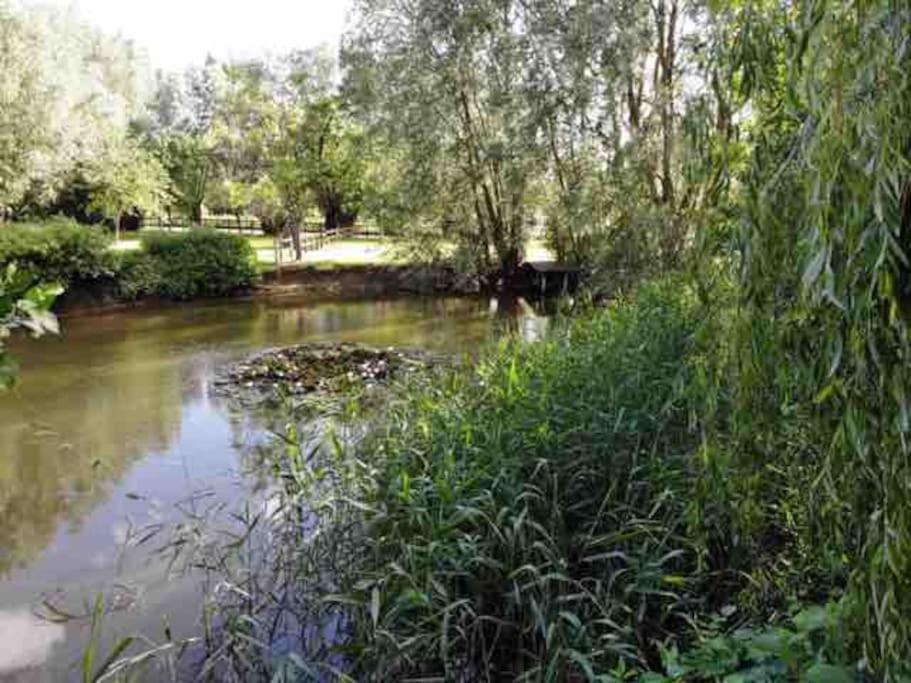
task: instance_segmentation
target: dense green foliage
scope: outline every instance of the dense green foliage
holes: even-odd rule
[[[293,426],[281,444],[278,469],[287,485],[289,515],[279,516],[278,582],[238,608],[251,627],[269,629],[276,598],[289,584],[311,610],[306,619],[335,628],[339,610],[347,616],[346,671],[354,680],[472,680],[481,670],[493,680],[679,681],[683,680],[840,681],[876,672],[859,649],[845,577],[827,573],[821,550],[814,547],[806,463],[786,452],[757,477],[753,461],[731,457],[722,462],[709,440],[734,438],[739,419],[734,387],[719,387],[714,379],[735,376],[735,360],[723,350],[740,323],[734,287],[718,285],[708,307],[682,276],[647,285],[609,309],[566,322],[545,341],[532,345],[507,340],[469,369],[442,372],[408,382],[384,408],[372,433],[353,450],[336,445],[322,454]],[[802,448],[799,410],[794,417],[751,432],[758,444],[780,439]],[[290,512],[302,504],[320,516],[321,533],[298,543],[300,519]],[[328,633],[303,643],[306,666],[325,667]],[[232,641],[240,653],[232,665],[239,679],[253,675],[243,657],[262,663],[263,651]]]
[[[712,635],[712,628],[707,629],[702,642],[696,647],[682,654],[675,648],[663,650],[662,660],[667,676],[647,676],[648,683],[670,683],[684,679],[720,679],[745,683],[774,683],[797,680],[813,683],[847,683],[858,678],[852,667],[831,662],[849,660],[840,647],[844,637],[843,624],[834,605],[810,607],[794,615],[792,621],[794,627],[780,626],[760,630],[740,629],[725,635]]]
[[[158,296],[162,291],[162,271],[158,260],[143,250],[123,253],[118,257],[114,290],[115,298],[125,301],[133,301],[152,296]]]
[[[66,219],[39,224],[9,223],[0,228],[0,268],[15,267],[20,278],[28,278],[32,284],[55,283],[73,289],[89,288],[103,295],[127,301],[149,296],[176,299],[226,295],[252,286],[258,278],[254,253],[248,240],[239,236],[202,230],[174,234],[144,233],[141,251],[116,253],[110,250],[111,237],[107,231],[98,227],[82,226]]]
[[[21,223],[3,225],[0,229],[0,269],[14,264],[20,273],[28,275],[35,282],[51,282],[66,286],[72,283],[84,283],[112,276],[116,267],[115,259],[109,249],[111,237],[101,228],[81,226],[69,220],[57,220],[41,224]]]
[[[572,670],[609,671],[622,658],[644,667],[657,656],[656,645],[669,630],[679,629],[694,613],[714,607],[701,590],[709,577],[700,571],[700,545],[688,527],[695,483],[691,457],[700,440],[691,423],[685,390],[693,378],[692,359],[699,313],[689,290],[676,281],[642,291],[634,301],[576,325],[566,334],[535,346],[506,345],[471,372],[444,384],[425,387],[388,414],[389,426],[367,449],[376,468],[362,502],[368,507],[365,570],[360,577],[366,611],[357,621],[362,646],[358,660],[364,674],[377,671],[376,681],[393,675],[461,677],[479,667],[495,678],[559,680]]]
[[[749,23],[754,3],[740,5],[678,0],[610,2],[550,0],[452,3],[444,0],[360,0],[354,4],[356,23],[345,44],[346,94],[383,151],[370,192],[372,212],[426,251],[428,243],[458,244],[457,261],[489,278],[508,277],[523,257],[529,235],[545,237],[557,257],[605,275],[601,283],[613,290],[639,277],[682,265],[708,219],[720,228],[731,220],[727,205],[735,171],[743,164],[746,145],[742,135],[747,101],[740,91],[745,81],[729,69],[732,46]]]
[[[242,289],[251,287],[256,281],[258,275],[255,263],[255,255],[249,241],[240,236],[204,230],[195,230],[184,234],[152,233],[143,235],[142,242],[143,251],[148,260],[133,258],[126,261],[131,277],[157,287],[157,294],[169,299],[188,299],[196,297],[223,296]]]
[[[275,59],[222,63],[208,62],[204,68],[187,71],[184,75],[160,80],[146,116],[136,124],[146,143],[167,168],[171,181],[171,196],[167,209],[198,223],[205,208],[216,213],[257,216],[266,232],[298,231],[302,222],[320,217],[328,230],[353,223],[360,210],[367,142],[334,91],[335,58],[321,50],[294,52]]]
[[[9,388],[15,380],[16,364],[4,348],[4,341],[14,329],[23,328],[35,336],[58,330],[56,318],[48,311],[54,299],[62,289],[57,285],[36,284],[31,276],[18,270],[15,265],[6,265],[0,271],[0,391]]]
[[[776,47],[745,68],[756,74],[757,101],[764,107],[744,204],[743,239],[743,309],[731,344],[734,420],[717,423],[726,433],[708,432],[705,457],[716,467],[730,462],[753,473],[730,488],[739,510],[753,511],[734,519],[750,528],[800,519],[803,542],[821,576],[845,585],[852,643],[876,671],[892,681],[908,675],[911,658],[911,509],[904,503],[911,488],[908,454],[908,357],[907,278],[911,198],[911,129],[907,124],[911,99],[911,6],[904,2],[815,5],[799,17],[800,33],[772,32],[784,19],[775,8],[756,18]],[[773,487],[776,471],[798,486],[793,500],[778,498]],[[775,52],[787,54],[784,74],[776,68]],[[792,507],[799,501],[806,512],[792,518]]]
[[[297,51],[277,58],[217,62],[213,59],[182,74],[156,73],[130,42],[104,35],[76,20],[75,15],[46,7],[24,7],[0,0],[0,220],[10,214],[19,219],[63,214],[84,222],[106,221],[118,226],[123,216],[168,214],[172,220],[198,224],[205,212],[259,215],[271,230],[294,227],[321,214],[328,229],[353,222],[360,210],[367,142],[337,97],[335,57],[324,50]],[[275,202],[263,203],[262,184],[278,188]]]
[[[9,203],[17,200],[23,195],[28,184],[28,172],[32,155],[48,143],[46,129],[47,113],[45,107],[47,94],[40,82],[40,76],[37,66],[31,59],[31,53],[35,50],[38,37],[21,19],[13,14],[4,1],[0,6],[0,132],[0,216]]]
[[[130,42],[108,37],[78,21],[74,15],[47,7],[27,7],[1,0],[0,5],[0,219],[10,212],[18,217],[63,214],[85,221],[106,218],[116,223],[124,211],[154,211],[168,184],[160,164],[130,137],[129,122],[142,113],[147,96],[147,66]]]

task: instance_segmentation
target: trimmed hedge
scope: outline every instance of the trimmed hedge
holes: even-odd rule
[[[161,233],[149,233],[142,237],[143,252],[148,256],[157,271],[157,293],[163,297],[180,300],[198,297],[222,296],[252,286],[259,276],[255,264],[255,253],[248,240],[240,236],[201,229],[179,234]],[[131,264],[133,274],[150,267],[137,261]],[[142,278],[150,283],[152,279],[147,272]]]
[[[110,236],[103,228],[80,225],[70,220],[56,219],[42,224],[16,223],[0,225],[0,270],[14,263],[21,272],[26,272],[37,281],[58,283],[65,286],[78,282],[89,282],[115,276],[118,261],[110,250]]]

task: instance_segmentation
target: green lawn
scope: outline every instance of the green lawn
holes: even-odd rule
[[[140,240],[138,239],[128,238],[130,239],[121,239],[111,245],[111,249],[118,251],[134,251],[140,249]]]
[[[285,250],[283,262],[286,267],[298,267],[302,266],[326,268],[359,265],[389,265],[403,262],[400,256],[394,253],[393,245],[387,240],[362,238],[334,240],[321,249],[305,252],[301,261],[291,264],[293,254],[290,249]],[[264,265],[275,265],[275,250],[270,243],[267,248],[257,248],[258,261]]]
[[[405,259],[395,252],[392,241],[375,238],[351,238],[332,241],[321,249],[305,252],[301,261],[292,263],[294,255],[290,249],[285,249],[283,261],[285,267],[307,267],[328,268],[359,265],[389,265],[406,263]],[[267,236],[247,236],[248,240],[256,253],[258,263],[270,269],[275,266],[274,238]],[[526,257],[529,261],[548,260],[552,257],[544,244],[539,240],[531,240],[527,246]],[[119,251],[132,251],[140,248],[140,241],[137,237],[129,236],[112,245],[112,249]]]

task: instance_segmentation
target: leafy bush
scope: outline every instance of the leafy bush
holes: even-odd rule
[[[242,237],[206,231],[175,234],[155,233],[143,235],[143,251],[118,254],[110,250],[110,236],[101,228],[84,226],[68,220],[54,220],[39,224],[14,223],[0,227],[0,269],[14,263],[21,276],[29,277],[35,282],[55,282],[65,285],[99,285],[106,296],[112,294],[118,299],[133,300],[143,296],[155,295],[175,299],[225,295],[252,285],[256,281],[255,255],[248,241]]]
[[[60,285],[35,284],[32,277],[17,270],[16,265],[6,265],[0,272],[0,391],[9,388],[14,382],[16,371],[16,365],[4,348],[4,340],[14,328],[24,328],[35,336],[58,330],[56,318],[50,313],[50,307],[54,299],[61,291]]]
[[[136,252],[126,252],[120,256],[116,269],[115,294],[118,299],[126,301],[132,301],[145,296],[157,295],[161,289],[162,281],[159,263],[153,256],[141,251]]]
[[[708,635],[695,647],[681,654],[673,647],[661,653],[667,676],[647,676],[642,683],[674,683],[681,681],[723,680],[727,683],[781,683],[797,680],[813,683],[852,683],[857,680],[856,668],[848,665],[848,659],[842,650],[843,626],[839,606],[833,603],[825,606],[812,606],[798,612],[792,619],[793,627],[741,628],[730,634]]]
[[[174,299],[186,299],[203,296],[222,296],[253,285],[258,277],[255,262],[255,254],[249,242],[244,237],[203,230],[196,230],[180,234],[154,233],[143,235],[142,242],[144,251],[154,264],[158,272],[157,290],[160,295]],[[150,264],[142,265],[150,282],[155,279],[150,273]],[[138,272],[139,264],[134,262],[133,269]]]
[[[47,282],[56,282],[63,285],[96,280],[114,275],[115,260],[109,249],[110,237],[102,228],[83,226],[68,220],[59,219],[39,224],[12,223],[0,226],[0,269],[14,263],[21,273],[26,273],[36,281]]]

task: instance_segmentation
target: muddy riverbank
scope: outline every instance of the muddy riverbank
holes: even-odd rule
[[[286,268],[280,273],[271,270],[263,274],[260,284],[252,289],[238,291],[232,300],[245,300],[288,296],[312,298],[314,302],[346,301],[414,295],[432,295],[465,296],[479,294],[480,288],[476,280],[460,275],[452,268],[445,266],[404,266],[363,266]],[[148,297],[133,301],[118,300],[114,295],[115,288],[104,280],[73,284],[55,303],[54,312],[64,317],[121,311],[151,309],[184,305],[189,302],[166,301],[156,297]]]

